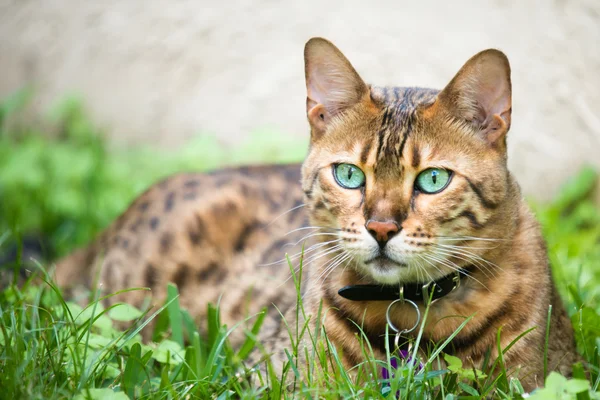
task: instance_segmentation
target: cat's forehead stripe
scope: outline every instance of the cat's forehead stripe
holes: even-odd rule
[[[380,103],[384,107],[381,119],[381,124],[377,136],[377,150],[376,155],[377,165],[375,165],[375,170],[379,166],[383,168],[389,167],[398,169],[400,160],[403,154],[406,142],[412,131],[416,110],[419,105],[430,103],[434,100],[438,91],[431,89],[414,88],[392,87],[371,87],[371,96],[373,100]]]

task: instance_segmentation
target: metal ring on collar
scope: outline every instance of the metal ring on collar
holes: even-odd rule
[[[388,326],[395,332],[399,334],[404,333],[409,333],[415,330],[418,326],[420,322],[421,316],[420,311],[418,307],[413,301],[406,299],[398,299],[389,304],[386,313],[386,318]],[[413,306],[416,312],[417,317],[415,323],[413,327],[409,329],[399,330],[392,322],[390,316],[390,311],[393,306],[399,302],[404,303],[408,303]]]

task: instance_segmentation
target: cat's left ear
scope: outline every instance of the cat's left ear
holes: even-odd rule
[[[492,145],[503,143],[511,123],[511,88],[510,67],[508,59],[505,54],[498,50],[489,49],[481,52],[469,59],[447,86],[437,97],[442,106],[456,118],[469,123]]]

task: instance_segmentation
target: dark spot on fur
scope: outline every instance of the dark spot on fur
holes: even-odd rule
[[[149,225],[150,223],[150,227],[152,230],[156,230],[160,222],[159,218],[157,217],[152,217],[150,220]]]
[[[130,243],[128,239],[124,238],[121,241],[121,247],[126,250],[127,249],[128,249]]]
[[[214,278],[214,283],[217,284],[223,281],[227,275],[227,270],[215,262],[211,262],[204,268],[196,272],[196,277],[197,281],[202,282],[206,282]]]
[[[160,253],[163,254],[167,253],[170,249],[173,241],[173,234],[169,232],[164,232],[166,233],[163,233],[160,239],[160,246],[159,244]]]
[[[245,226],[241,232],[234,245],[234,249],[236,252],[240,252],[244,250],[251,235],[263,226],[263,224],[256,220],[255,220]]]
[[[173,281],[177,286],[180,289],[185,286],[188,280],[191,270],[191,268],[188,264],[184,263],[182,263],[178,265],[178,266],[173,277]]]
[[[201,217],[196,214],[194,218],[194,224],[188,228],[188,236],[191,243],[195,246],[199,245],[206,230],[205,225]]]
[[[147,210],[149,206],[149,202],[147,201],[143,201],[145,202],[140,203],[138,207],[139,210],[141,211],[145,211]]]
[[[130,227],[131,228],[129,228],[131,232],[136,233],[144,222],[143,218],[139,217]]]
[[[184,183],[184,187],[189,188],[195,188],[199,186],[200,184],[200,180],[198,179],[190,179]]]
[[[317,211],[322,210],[326,208],[325,202],[321,199],[317,201],[314,206],[314,210]]]
[[[150,288],[154,288],[159,282],[159,273],[155,266],[153,264],[149,263],[148,262],[144,275],[144,281],[146,286]]]
[[[164,209],[165,212],[171,211],[174,205],[175,195],[176,194],[172,191],[168,193],[165,200]]]

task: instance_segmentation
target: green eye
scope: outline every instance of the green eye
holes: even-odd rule
[[[418,175],[416,181],[416,187],[424,193],[431,194],[437,193],[445,189],[449,182],[451,176],[451,172],[447,170],[439,168],[432,168],[425,170]]]
[[[365,181],[365,176],[363,172],[356,166],[351,164],[338,164],[334,166],[334,175],[335,179],[339,185],[345,188],[350,189],[355,189],[360,187],[364,185]]]

